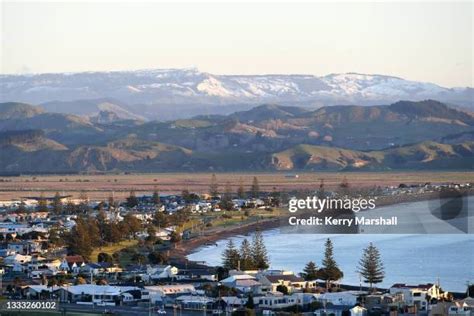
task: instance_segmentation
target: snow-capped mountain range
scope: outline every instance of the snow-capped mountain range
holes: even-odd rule
[[[14,101],[38,104],[54,101],[67,101],[110,98],[129,104],[165,105],[193,104],[218,105],[274,103],[308,105],[357,104],[361,105],[382,104],[402,100],[413,100],[434,99],[455,104],[472,107],[474,93],[472,87],[460,88],[447,88],[431,83],[413,81],[391,76],[350,73],[342,74],[332,74],[320,77],[311,75],[216,75],[193,69],[154,69],[150,70],[45,74],[23,75],[0,75],[0,102]]]

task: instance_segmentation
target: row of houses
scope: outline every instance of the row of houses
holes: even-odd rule
[[[399,313],[414,314],[426,314],[440,316],[473,316],[474,306],[474,299],[453,300],[451,294],[442,290],[438,284],[426,284],[410,285],[398,283],[391,286],[388,290],[378,293],[356,290],[327,291],[320,280],[307,281],[289,271],[281,270],[247,271],[229,271],[228,277],[218,281],[216,269],[203,267],[190,269],[169,265],[137,265],[128,267],[126,271],[120,271],[141,277],[142,283],[130,285],[117,283],[113,285],[88,284],[55,286],[37,285],[24,286],[21,291],[24,298],[33,299],[54,299],[64,302],[80,304],[111,305],[134,305],[146,303],[163,307],[177,307],[184,310],[213,310],[230,312],[245,307],[251,298],[255,309],[274,311],[296,308],[302,310],[308,310],[311,306],[315,308],[314,314],[318,316],[332,315],[337,316],[362,316],[375,312],[393,316]],[[78,257],[62,259],[58,266],[58,270],[76,271],[93,275],[109,272],[113,273],[112,267],[95,263],[86,263]],[[225,295],[217,295],[211,289],[217,287],[224,290]]]

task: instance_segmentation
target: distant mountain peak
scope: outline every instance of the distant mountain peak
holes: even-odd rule
[[[185,69],[148,69],[133,71],[90,72],[66,74],[0,75],[0,102],[12,100],[37,104],[54,101],[69,102],[78,100],[113,99],[131,105],[159,105],[163,104],[185,106],[193,105],[198,106],[204,105],[221,106],[239,104],[251,104],[274,103],[289,105],[297,104],[310,106],[319,105],[351,104],[366,105],[388,104],[402,99],[416,101],[428,99],[434,99],[449,103],[472,107],[474,92],[473,88],[448,88],[432,83],[407,80],[399,77],[375,74],[365,74],[352,72],[339,74],[335,73],[323,76],[274,74],[260,75],[219,75],[203,72],[195,68]]]

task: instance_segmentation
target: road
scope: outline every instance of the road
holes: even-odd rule
[[[131,306],[97,306],[83,305],[60,303],[59,307],[59,311],[63,312],[65,311],[67,316],[67,312],[81,312],[88,313],[101,314],[107,311],[111,312],[115,315],[140,316],[151,315],[155,316],[159,315],[161,316],[165,316],[165,314],[159,314],[152,310],[151,312],[147,307]],[[171,308],[166,308],[166,316],[197,316],[205,314],[201,311],[182,311],[176,310],[176,312]]]

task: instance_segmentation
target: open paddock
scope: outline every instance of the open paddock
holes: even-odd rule
[[[138,194],[146,194],[157,190],[162,194],[178,193],[185,189],[199,193],[208,193],[212,173],[156,173],[152,174],[59,175],[44,175],[8,177],[0,177],[0,200],[18,199],[37,195],[51,196],[58,192],[62,194],[69,194],[76,198],[84,191],[90,199],[106,199],[113,193],[116,199],[126,198],[132,189]],[[227,181],[235,192],[241,180],[246,190],[250,188],[254,176],[257,177],[262,191],[316,190],[322,178],[327,188],[336,187],[346,177],[350,185],[354,187],[368,187],[376,185],[385,186],[390,185],[422,183],[426,182],[437,183],[456,182],[460,183],[471,182],[474,178],[474,172],[418,172],[315,172],[285,173],[279,172],[257,173],[216,173],[219,190],[223,191]]]

